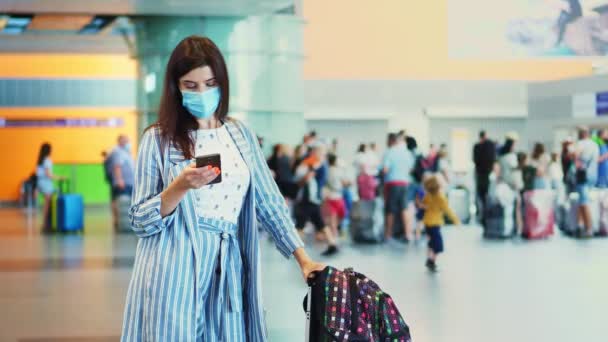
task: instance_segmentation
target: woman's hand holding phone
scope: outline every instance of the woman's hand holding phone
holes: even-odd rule
[[[197,168],[194,163],[184,169],[178,177],[177,181],[180,187],[184,189],[198,189],[210,183],[214,180],[220,175],[221,171],[220,169],[216,167],[208,166]]]

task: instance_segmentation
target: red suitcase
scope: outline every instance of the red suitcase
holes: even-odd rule
[[[555,194],[550,190],[532,190],[524,193],[524,218],[523,237],[527,239],[540,239],[548,237],[554,233],[555,219],[555,210],[554,206],[555,200]]]

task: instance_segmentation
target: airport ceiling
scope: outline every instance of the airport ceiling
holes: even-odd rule
[[[81,0],[0,0],[0,52],[77,52],[100,53],[128,53],[128,42],[133,40],[134,28],[130,18],[141,16],[160,16],[164,15],[179,16],[241,16],[266,14],[279,12],[292,13],[295,0]]]

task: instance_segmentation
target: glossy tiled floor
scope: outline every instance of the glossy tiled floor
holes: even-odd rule
[[[427,274],[423,266],[425,251],[424,244],[404,246],[396,245],[354,247],[345,243],[342,253],[328,262],[338,267],[352,266],[376,280],[394,297],[412,330],[415,341],[434,342],[475,341],[581,341],[585,342],[606,341],[608,321],[608,240],[577,241],[556,236],[546,241],[528,242],[522,241],[490,242],[481,240],[477,227],[447,228],[445,234],[447,251],[440,260],[441,273],[434,275]],[[40,236],[33,227],[37,226],[35,217],[14,209],[0,209],[0,341],[100,341],[116,341],[120,332],[123,304],[129,278],[136,238],[129,235],[113,236],[108,226],[108,209],[88,208],[86,221],[87,231],[84,235]],[[304,318],[301,305],[305,287],[295,263],[283,259],[265,238],[263,258],[264,290],[271,341],[303,341]],[[310,253],[316,257],[321,246],[314,246]]]

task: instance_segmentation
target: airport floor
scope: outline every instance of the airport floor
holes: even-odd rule
[[[530,242],[518,239],[511,241],[483,241],[478,227],[454,227],[445,229],[446,253],[439,258],[440,274],[428,274],[424,268],[425,244],[361,246],[354,247],[344,240],[342,253],[330,259],[322,259],[318,256],[323,246],[311,246],[311,253],[315,258],[340,268],[351,266],[375,280],[393,296],[412,332],[414,341],[431,342],[476,341],[538,341],[567,342],[574,341],[595,342],[606,341],[608,320],[608,240],[573,240],[557,235],[547,240]],[[0,209],[0,342],[117,341],[119,337],[125,296],[133,261],[136,238],[128,234],[114,235],[109,228],[109,210],[105,208],[87,208],[86,234],[43,236],[38,233],[36,217],[19,209]],[[295,262],[285,260],[265,237],[263,243],[263,283],[270,341],[304,341],[304,319],[302,299],[307,290]]]

